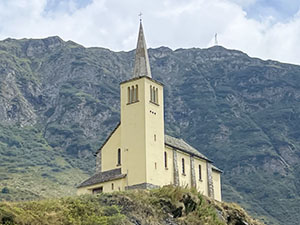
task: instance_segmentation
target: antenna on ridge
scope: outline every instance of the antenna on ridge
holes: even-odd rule
[[[140,18],[140,23],[142,20],[142,15],[143,15],[141,11],[138,15]]]
[[[215,43],[216,47],[218,44],[218,40],[217,33],[215,33]]]

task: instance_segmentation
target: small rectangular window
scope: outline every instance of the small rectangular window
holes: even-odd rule
[[[182,174],[185,174],[185,162],[183,157],[182,160]]]
[[[98,187],[100,188],[96,188],[92,190],[92,193],[95,194],[102,193],[103,191],[103,187]]]
[[[199,167],[199,180],[202,180],[201,165],[200,164]]]
[[[118,155],[117,158],[117,164],[118,166],[121,165],[121,150],[119,147],[117,154]]]
[[[167,168],[167,152],[164,152],[164,160],[165,168]]]

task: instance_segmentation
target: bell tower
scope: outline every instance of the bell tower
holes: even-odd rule
[[[163,184],[163,178],[161,175],[164,168],[163,164],[164,150],[164,114],[163,91],[163,85],[159,82],[152,79],[151,70],[142,23],[140,20],[140,25],[136,51],[134,68],[132,78],[121,83],[120,87],[121,97],[121,147],[123,155],[122,173],[127,175],[127,184],[128,188],[149,188],[161,185]]]

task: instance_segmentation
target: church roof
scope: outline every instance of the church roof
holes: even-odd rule
[[[182,151],[192,155],[197,156],[200,158],[204,159],[210,162],[212,161],[207,158],[207,157],[202,154],[197,150],[193,147],[191,146],[183,140],[181,139],[176,138],[168,135],[165,135],[165,144]]]
[[[95,174],[91,177],[84,181],[79,185],[76,187],[78,188],[92,185],[96,184],[113,180],[124,178],[127,175],[125,174],[121,174],[121,168],[116,168],[118,169],[115,169],[98,173]]]
[[[223,173],[223,171],[215,166],[213,165],[212,164],[212,169],[221,173]]]
[[[136,50],[135,61],[134,67],[133,78],[136,77],[138,77],[147,76],[151,78],[151,73],[149,60],[147,50],[146,43],[143,30],[142,22],[140,22],[140,25],[138,39]]]

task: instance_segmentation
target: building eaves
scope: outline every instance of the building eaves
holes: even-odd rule
[[[120,179],[126,177],[126,174],[121,174],[121,168],[116,168],[118,169],[115,169],[98,173],[95,174],[91,177],[84,181],[79,185],[78,184],[77,188],[94,185],[97,184],[109,181]]]
[[[212,164],[212,169],[220,173],[222,173],[224,172],[220,169],[213,165]]]
[[[208,159],[208,158],[193,147],[186,143],[184,140],[180,139],[167,135],[165,135],[165,144],[176,149],[180,150],[184,152],[203,159],[207,160],[208,162],[212,162],[212,161]]]
[[[159,85],[164,86],[161,82],[157,81],[150,77],[146,76],[140,76],[138,77],[134,77],[128,80],[126,80],[120,83],[121,84],[122,84],[136,80],[141,79],[139,78],[144,78],[144,77],[154,82]]]

